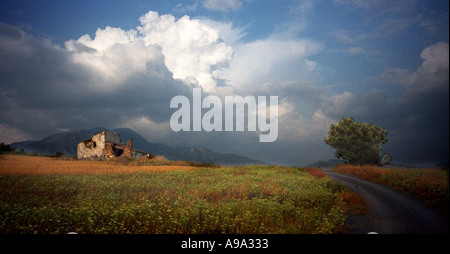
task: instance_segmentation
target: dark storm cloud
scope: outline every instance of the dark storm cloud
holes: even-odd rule
[[[379,90],[374,90],[360,96],[355,95],[348,92],[332,96],[324,102],[324,112],[333,119],[339,119],[343,116],[354,117],[356,121],[367,122],[380,125],[389,131],[387,144],[382,147],[398,162],[409,163],[420,163],[424,164],[436,162],[448,162],[449,144],[449,52],[449,44],[440,42],[424,49],[421,55],[424,63],[414,72],[400,69],[388,70],[375,79],[404,89],[399,98],[390,98],[386,92]]]
[[[73,62],[70,53],[44,39],[38,39],[29,35],[18,28],[0,23],[0,106],[2,110],[0,117],[0,123],[12,126],[21,131],[37,138],[53,133],[57,129],[91,128],[95,126],[114,127],[123,126],[129,119],[145,116],[156,122],[167,121],[170,117],[171,111],[168,106],[171,98],[176,95],[183,94],[187,95],[189,91],[188,87],[178,81],[173,80],[170,73],[162,62],[154,64],[148,62],[148,68],[158,72],[160,76],[150,75],[153,72],[137,73],[123,82],[114,86],[110,85],[107,80],[101,78],[92,69]]]

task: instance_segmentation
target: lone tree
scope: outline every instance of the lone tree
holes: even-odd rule
[[[386,154],[381,155],[381,143],[387,143],[387,136],[388,132],[380,126],[367,123],[361,123],[355,122],[353,118],[347,118],[343,117],[341,121],[336,124],[331,124],[327,137],[324,138],[324,142],[334,148],[335,148],[335,155],[337,158],[341,158],[351,164],[378,164],[382,165],[390,162],[390,157]]]

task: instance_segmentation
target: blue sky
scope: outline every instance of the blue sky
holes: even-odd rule
[[[270,34],[276,25],[273,21],[279,22],[287,18],[286,15],[293,3],[286,4],[281,1],[265,1],[247,2],[238,9],[228,9],[224,11],[205,8],[200,1],[137,1],[105,0],[91,1],[87,0],[73,1],[57,1],[53,0],[25,1],[18,1],[2,1],[2,14],[3,20],[16,24],[32,24],[35,29],[57,37],[61,40],[78,37],[86,33],[93,34],[97,28],[108,26],[116,26],[125,29],[135,28],[139,23],[138,18],[150,10],[156,11],[161,14],[171,14],[178,18],[187,15],[194,17],[204,16],[223,21],[233,21],[240,26],[246,26],[252,23],[265,24],[253,30],[258,37]]]
[[[328,73],[330,80],[324,80],[324,86],[336,79],[336,83],[343,82],[359,81],[368,75],[380,73],[387,67],[397,67],[413,70],[419,67],[421,63],[419,52],[434,42],[448,40],[448,1],[370,1],[366,4],[358,4],[359,1],[321,1],[227,1],[241,3],[237,6],[216,3],[218,9],[207,8],[203,1],[122,1],[118,0],[80,1],[60,1],[50,0],[28,1],[17,1],[2,1],[1,17],[2,22],[21,27],[36,35],[50,38],[52,42],[61,45],[68,40],[78,38],[86,34],[93,36],[98,28],[119,27],[125,30],[133,29],[139,26],[139,17],[151,10],[162,14],[172,14],[176,19],[188,14],[192,18],[206,18],[222,22],[228,22],[244,30],[245,35],[241,40],[245,42],[268,38],[274,34],[282,34],[286,38],[306,38],[322,44],[327,49],[311,58],[320,61],[325,67],[333,68],[334,73]],[[344,52],[353,50],[353,54]],[[381,28],[388,25],[386,29]]]
[[[7,142],[42,138],[57,131],[102,126],[110,128],[130,127],[151,141],[177,145],[198,145],[220,152],[234,152],[273,163],[299,165],[333,157],[332,150],[322,142],[329,126],[344,117],[354,116],[355,120],[379,124],[389,131],[388,143],[382,148],[393,156],[394,163],[429,164],[448,161],[448,71],[449,1],[388,0],[304,0],[280,1],[258,0],[132,1],[58,1],[54,0],[24,1],[0,1],[0,6],[0,81],[3,112],[0,116],[1,139]],[[278,95],[280,102],[279,140],[271,144],[260,144],[255,133],[173,133],[168,127],[170,98],[179,94],[189,95],[193,83],[202,87],[206,93],[218,95]]]

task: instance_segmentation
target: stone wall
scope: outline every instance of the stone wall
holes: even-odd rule
[[[81,142],[77,145],[77,158],[79,159],[83,159],[87,158],[92,159],[103,159],[105,145],[103,133],[96,133],[90,140],[86,140]]]
[[[107,143],[107,142],[113,144],[118,144],[116,145],[122,144],[122,141],[119,134],[106,130],[103,131],[98,134],[102,134],[102,135],[104,138],[104,142]]]

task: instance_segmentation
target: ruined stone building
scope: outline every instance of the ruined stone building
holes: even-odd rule
[[[106,130],[101,131],[101,132],[94,134],[92,138],[78,143],[77,148],[77,159],[83,159],[96,160],[109,159],[121,157],[135,158],[139,158],[144,157],[149,158],[153,157],[150,154],[136,150],[132,148],[132,139],[128,139],[127,144],[123,144],[119,134]]]

